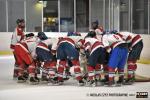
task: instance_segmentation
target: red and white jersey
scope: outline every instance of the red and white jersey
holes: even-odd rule
[[[35,49],[36,51],[37,42],[37,38],[35,37],[29,37],[25,39],[20,42],[19,42],[15,45],[20,45],[24,50],[30,54],[31,54],[31,55],[34,59],[36,56]]]
[[[24,33],[22,29],[23,28],[16,27],[12,35],[11,39],[11,43],[10,48],[13,49],[14,49],[14,47],[16,44],[17,43],[21,41],[24,37]]]
[[[102,41],[101,43],[98,39],[94,38],[88,37],[86,39],[85,37],[84,48],[85,50],[89,50],[90,51],[90,55],[91,54],[97,49],[100,47],[103,47]]]
[[[102,35],[103,31],[104,31],[102,27],[97,27],[99,28],[95,29],[96,34],[98,35]]]
[[[60,40],[58,44],[60,44],[64,42],[66,42],[72,45],[73,46],[75,46],[78,41],[84,38],[80,36],[70,36],[68,37],[64,37],[61,39]]]
[[[119,32],[118,35],[122,37],[127,43],[132,43],[131,47],[132,47],[140,41],[142,40],[141,36],[139,34],[135,34],[130,32]]]
[[[55,53],[58,45],[57,46],[59,39],[57,38],[49,38],[47,39],[42,41],[36,46],[38,47],[48,51],[50,51],[48,47],[48,46],[52,46],[51,51],[53,53]]]
[[[102,27],[98,27],[98,28],[94,30],[95,29],[90,29],[90,31],[95,31],[96,35],[96,37],[101,43],[102,39],[103,29]]]
[[[109,47],[114,48],[119,45],[123,43],[127,43],[118,35],[114,34],[105,34],[102,38],[102,42],[104,46],[105,47]]]

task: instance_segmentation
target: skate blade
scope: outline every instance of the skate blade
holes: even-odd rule
[[[89,87],[96,87],[96,84],[91,84],[93,85],[87,84],[84,86]]]
[[[49,82],[47,81],[41,81],[38,83],[43,84],[47,84]]]
[[[103,85],[106,87],[116,87],[116,85],[114,84],[112,85]]]
[[[78,83],[78,86],[85,86],[85,83]]]
[[[104,83],[100,82],[99,82],[95,85],[98,86],[104,86]]]
[[[133,85],[133,83],[123,83],[123,85]]]
[[[121,87],[123,85],[121,84],[116,84],[115,87]]]
[[[39,84],[39,82],[29,82],[30,85],[35,85]]]
[[[17,83],[25,83],[27,81],[23,80],[18,80]]]

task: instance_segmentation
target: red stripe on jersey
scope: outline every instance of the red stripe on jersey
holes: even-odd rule
[[[98,41],[97,41],[92,45],[91,50],[92,50],[98,46],[99,46],[103,47],[102,43]]]
[[[90,49],[86,47],[90,46],[88,47],[92,46],[90,44],[90,42],[86,42],[84,45],[84,49],[87,49],[85,50]]]
[[[142,40],[141,36],[140,35],[136,35],[132,40],[132,47],[141,40]]]
[[[126,40],[127,41],[129,41],[133,38],[129,35]]]
[[[11,44],[10,47],[12,49],[16,48],[15,47],[15,45]]]
[[[41,46],[47,48],[49,47],[45,44],[41,42],[41,43],[38,44],[38,46]]]
[[[28,47],[26,43],[24,42],[19,43],[26,48],[28,51]]]
[[[123,43],[126,43],[123,41],[119,41],[121,42],[115,42],[111,44],[111,48],[114,48]]]
[[[116,35],[120,36],[123,40],[123,35],[119,34]]]
[[[74,46],[75,44],[75,42],[70,38],[64,38],[60,39],[60,40],[58,44],[60,44],[64,42],[66,42]]]

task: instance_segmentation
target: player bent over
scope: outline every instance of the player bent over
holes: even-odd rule
[[[119,75],[119,79],[116,83],[117,83],[116,86],[121,86],[122,82],[123,84],[124,76],[124,68],[126,61],[128,52],[128,48],[127,44],[120,36],[113,34],[105,34],[103,37],[103,43],[105,47],[110,48],[111,48],[110,56],[108,64],[108,73],[109,81],[105,83],[108,86],[115,86],[115,80],[114,81],[115,73],[116,68],[117,70]]]
[[[76,76],[77,81],[78,81],[80,86],[83,86],[84,85],[84,81],[82,79],[81,71],[79,61],[79,53],[75,47],[75,42],[73,41],[74,40],[68,37],[63,37],[65,38],[61,38],[59,41],[57,51],[57,59],[61,60],[59,61],[58,74],[58,81],[59,85],[62,85],[64,80],[63,79],[63,74],[65,66],[66,66],[67,60],[70,60],[71,61],[74,68],[75,78]]]
[[[128,74],[127,81],[126,79],[124,84],[126,85],[130,85],[134,83],[135,79],[135,72],[137,68],[137,63],[136,65],[137,60],[141,59],[140,58],[140,55],[143,48],[143,42],[141,36],[139,34],[135,34],[130,32],[119,32],[116,34],[120,36],[129,43],[129,54],[127,64],[128,64],[127,68]]]
[[[104,63],[105,57],[105,50],[104,50],[102,42],[101,42],[96,38],[94,37],[96,37],[96,33],[93,31],[92,31],[85,37],[85,41],[84,46],[86,52],[89,52],[89,55],[87,63],[88,63],[87,70],[88,68],[88,77],[89,81],[87,85],[90,86],[97,86],[101,84],[101,67]]]
[[[57,42],[53,40],[55,39],[49,38],[47,37],[44,32],[39,32],[38,35],[39,39],[41,40],[37,46],[36,49],[37,58],[42,62],[44,62],[43,68],[46,69],[47,73],[42,72],[42,81],[46,81],[50,82],[47,84],[56,84],[57,82],[56,69],[57,71],[56,64],[56,60],[57,62],[55,54],[56,50]]]
[[[34,51],[35,46],[36,48],[36,37],[35,39],[33,32],[31,35],[27,35],[30,37],[28,37],[24,40],[20,42],[15,45],[15,52],[19,68],[18,79],[18,83],[26,82],[27,79],[24,76],[24,71],[27,70],[29,74],[29,80],[30,84],[37,84],[39,80],[36,76],[35,70],[35,66],[36,67],[34,62],[33,59],[32,54]],[[26,66],[27,64],[27,68]]]

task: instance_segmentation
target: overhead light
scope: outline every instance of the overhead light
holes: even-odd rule
[[[42,3],[44,1],[42,0],[38,0],[38,3]]]

